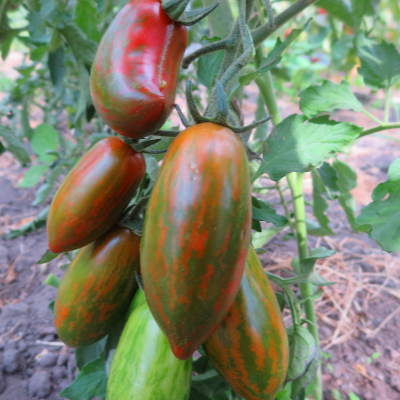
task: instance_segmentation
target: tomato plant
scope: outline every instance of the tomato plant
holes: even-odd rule
[[[323,238],[335,233],[328,215],[329,202],[337,200],[354,232],[365,232],[387,252],[399,252],[399,160],[395,160],[388,169],[388,180],[375,187],[370,204],[357,213],[352,191],[357,185],[356,173],[342,158],[358,138],[400,127],[390,116],[399,111],[392,94],[400,82],[400,55],[397,47],[400,6],[393,0],[369,2],[362,8],[359,1],[301,0],[289,3],[255,0],[221,1],[218,7],[205,0],[203,11],[192,8],[201,1],[175,0],[132,0],[125,5],[112,1],[94,3],[84,0],[59,6],[52,0],[44,2],[22,1],[26,24],[19,26],[10,23],[12,9],[8,0],[0,8],[2,58],[6,57],[14,41],[24,43],[30,64],[19,68],[20,76],[3,102],[0,152],[11,151],[24,166],[33,163],[19,185],[30,188],[40,183],[34,205],[42,205],[82,153],[93,147],[69,173],[56,194],[51,207],[42,209],[37,219],[8,235],[16,236],[44,226],[47,218],[50,251],[41,262],[48,262],[60,253],[83,247],[74,257],[61,282],[55,305],[56,324],[60,338],[86,356],[77,378],[61,395],[72,400],[104,399],[108,380],[108,398],[178,398],[194,400],[305,399],[312,393],[314,400],[323,399],[318,326],[313,303],[330,283],[318,273],[316,261],[335,253],[323,247],[310,248],[309,234]],[[292,272],[286,279],[262,270],[257,254],[278,231],[297,243],[298,255],[292,259]],[[382,116],[372,114],[352,91],[362,85],[374,94],[382,92]],[[376,125],[367,129],[339,119],[338,108],[363,114]],[[300,112],[284,117],[276,97],[287,94]],[[188,116],[175,104],[184,132],[174,116],[168,120],[175,101],[182,104],[184,80]],[[32,127],[29,118],[36,106],[44,113],[40,125]],[[277,301],[290,312],[291,324],[285,331]],[[303,191],[305,173],[312,183],[312,200],[306,202]],[[68,135],[55,128],[65,111]],[[280,197],[279,209],[269,202],[273,196]],[[93,380],[93,370],[101,385],[85,385]],[[141,288],[128,310],[137,283]],[[274,296],[269,280],[281,288]],[[247,107],[247,100],[257,102],[257,108]],[[139,272],[139,240],[142,236]],[[247,118],[257,121],[245,126]],[[208,23],[199,19],[209,14]]]

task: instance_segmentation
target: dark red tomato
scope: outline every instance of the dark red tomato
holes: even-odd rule
[[[227,316],[212,336],[207,340],[203,346],[210,360],[215,367],[236,392],[248,400],[273,400],[280,389],[285,379],[288,363],[288,343],[285,327],[276,297],[253,247],[250,247],[244,274],[239,291],[234,303]]]
[[[56,194],[50,208],[47,224],[47,231],[50,251],[57,253],[78,249],[92,242],[98,238],[114,225],[132,198],[144,176],[146,167],[143,155],[135,151],[116,137],[109,137],[98,142],[73,168],[66,177]]]
[[[142,276],[147,299],[154,317],[168,339],[176,357],[183,360],[189,358],[193,353],[219,325],[227,314],[236,296],[242,276],[249,244],[251,227],[251,199],[248,161],[245,150],[240,140],[230,129],[211,123],[203,123],[188,128],[173,141],[166,155],[151,194],[146,213],[142,239],[141,256]]]
[[[170,114],[175,98],[180,65],[187,43],[187,28],[171,20],[163,9],[160,0],[131,0],[119,12],[108,28],[101,41],[92,67],[90,83],[93,102],[98,113],[108,126],[121,135],[133,138],[140,138],[152,134],[161,128]]]
[[[67,270],[59,286],[54,308],[55,326],[60,339],[70,347],[79,347],[93,344],[108,334],[127,311],[137,288],[135,273],[140,271],[140,260],[139,256],[140,244],[140,238],[128,229],[115,225],[112,229],[94,242],[80,250]]]

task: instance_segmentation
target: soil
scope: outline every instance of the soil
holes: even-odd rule
[[[320,272],[326,279],[336,281],[336,286],[323,288],[323,297],[315,303],[320,326],[321,345],[324,352],[323,364],[324,400],[339,399],[336,389],[346,399],[352,391],[362,400],[373,399],[400,400],[400,291],[399,282],[400,260],[397,254],[386,254],[365,234],[358,235],[351,230],[344,214],[337,202],[331,202],[329,214],[336,236],[332,238],[310,238],[310,247],[323,246],[336,249],[337,253],[329,259],[319,261]],[[51,272],[60,278],[64,272],[59,268],[65,261],[56,259],[47,264],[35,264],[47,249],[45,229],[41,229],[12,240],[0,240],[0,400],[59,399],[58,393],[71,383],[77,372],[73,352],[59,341],[53,323],[52,313],[47,305],[55,298],[56,290],[42,283]],[[355,144],[349,155],[343,157],[359,174],[359,186],[353,192],[359,209],[371,201],[371,190],[380,182],[386,180],[388,167],[392,161],[400,156],[400,144],[380,137],[366,137]],[[34,189],[18,189],[17,185],[25,172],[9,154],[5,153],[0,158],[0,234],[23,225],[39,213],[44,206],[39,208],[31,206],[34,196]],[[297,254],[294,240],[286,241],[282,237],[289,232],[285,231],[271,239],[264,247],[267,252],[261,256],[266,269],[279,274],[290,268],[290,259]],[[373,126],[367,118],[351,112],[340,112],[333,117],[338,120],[348,121],[367,127]],[[280,101],[284,116],[297,111],[290,101]],[[310,200],[311,180],[306,175],[305,184],[306,199]],[[255,105],[250,102],[244,108],[246,115],[254,111]],[[379,117],[380,110],[372,110]],[[274,202],[274,198],[269,196],[268,201]],[[388,132],[393,138],[396,132]]]

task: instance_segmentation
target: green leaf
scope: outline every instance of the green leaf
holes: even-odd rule
[[[272,68],[278,64],[282,58],[283,53],[295,39],[297,39],[303,31],[307,29],[310,22],[309,19],[306,24],[302,28],[298,29],[292,29],[286,39],[282,42],[280,38],[278,37],[275,45],[273,49],[269,52],[267,56],[263,58],[258,69],[259,72],[262,73],[268,72]]]
[[[146,166],[146,171],[152,181],[154,182],[158,174],[160,167],[157,161],[153,156],[145,154]]]
[[[253,232],[252,235],[252,243],[253,247],[257,248],[261,248],[278,233],[284,228],[277,228],[271,227],[266,229],[265,229],[258,233],[259,232]]]
[[[9,53],[12,43],[14,39],[17,35],[16,33],[10,32],[11,33],[1,34],[5,36],[0,41],[0,48],[2,60],[5,61]]]
[[[296,380],[292,381],[291,392],[291,399],[296,399],[296,397],[300,391],[300,390],[305,388],[312,383],[316,374],[321,359],[321,355],[320,350],[317,348],[312,362],[308,366],[306,371],[304,375]]]
[[[11,130],[7,127],[0,125],[0,136],[4,139],[7,151],[9,151],[22,163],[26,163],[26,164],[31,162],[29,153],[23,144]]]
[[[107,341],[107,337],[104,338],[97,342],[89,346],[80,347],[75,350],[76,361],[78,369],[81,370],[88,364],[93,361],[99,358],[103,352]]]
[[[48,165],[37,164],[32,166],[31,166],[25,174],[22,180],[19,182],[18,187],[23,188],[27,188],[34,187],[40,180],[44,173],[48,167]]]
[[[346,24],[350,27],[354,27],[354,20],[352,15],[352,11],[350,2],[345,0],[321,0],[316,3],[316,6],[325,9],[328,13]]]
[[[101,357],[84,366],[71,385],[62,391],[58,396],[73,400],[89,400],[96,396],[103,400],[105,400],[106,389],[107,385],[107,377],[105,371],[105,361]]]
[[[361,231],[369,234],[369,237],[376,241],[385,252],[396,252],[400,251],[400,159],[396,159],[391,165],[388,172],[388,180],[376,186],[372,194],[372,202],[361,210],[361,214],[357,217],[355,221]]]
[[[375,18],[377,17],[380,0],[352,0],[352,14],[355,22],[354,26],[357,31],[360,27],[363,20],[364,16],[372,16]]]
[[[58,144],[58,133],[56,129],[52,126],[48,124],[40,124],[34,129],[31,140],[31,145],[33,150],[38,156],[45,155],[48,150],[56,151]],[[54,156],[49,156],[53,159],[54,159]]]
[[[41,6],[40,15],[41,13],[42,17],[46,19],[55,9],[56,8],[56,4],[55,0],[40,0]]]
[[[97,6],[94,0],[77,0],[75,10],[75,23],[79,26],[89,39],[93,40],[97,42],[101,39],[101,35],[98,30],[96,17],[97,11]]]
[[[335,84],[331,81],[325,80],[322,85],[314,85],[299,93],[300,99],[300,109],[307,117],[314,117],[325,112],[330,112],[336,109],[350,109],[358,112],[362,110],[362,105],[353,94],[350,86],[347,81],[343,81],[339,84]]]
[[[379,45],[369,39],[366,39],[362,32],[357,38],[357,53],[361,62],[361,67],[358,68],[358,72],[363,76],[366,85],[373,89],[385,88],[387,89],[399,82],[400,82],[400,55],[394,44],[383,41]]]
[[[335,170],[336,170],[338,178],[337,184],[339,189],[340,194],[339,198],[339,202],[345,212],[350,225],[354,231],[359,230],[355,221],[355,215],[357,208],[355,200],[350,191],[357,186],[357,175],[351,166],[335,158],[332,165]]]
[[[3,238],[7,240],[12,239],[25,234],[39,229],[45,226],[46,224],[47,217],[49,210],[49,206],[46,207],[46,208],[42,210],[34,220],[27,223],[20,228],[16,230],[12,230],[12,231],[4,235]]]
[[[58,289],[59,286],[61,281],[60,280],[60,279],[53,274],[49,274],[49,275],[44,282],[44,283],[57,289]]]
[[[349,395],[349,400],[361,400],[357,395],[352,392],[350,392]]]
[[[267,139],[264,152],[264,162],[256,173],[252,178],[252,183],[264,173],[268,173],[272,180],[278,181],[290,172],[305,172],[316,166],[317,166],[337,152],[344,146],[350,143],[360,135],[362,128],[346,122],[337,122],[329,119],[329,116],[322,116],[307,121],[307,116],[294,114],[285,119],[275,127]]]
[[[302,273],[307,276],[311,274],[314,271],[314,267],[316,262],[319,258],[324,258],[329,257],[335,253],[337,251],[333,250],[329,250],[324,247],[320,247],[312,249],[311,248],[310,255],[306,258],[302,260],[301,260],[300,264]]]
[[[333,200],[339,198],[340,194],[339,188],[337,183],[338,181],[338,177],[335,169],[329,163],[325,162],[320,167],[315,170],[319,176],[325,189],[324,193],[325,197],[329,200]]]
[[[30,56],[30,60],[33,61],[41,61],[44,56],[47,52],[48,50],[48,46],[46,45],[42,45],[31,51]]]
[[[313,212],[321,228],[318,231],[318,236],[335,235],[328,225],[330,221],[326,213],[328,209],[328,204],[323,195],[326,191],[322,181],[316,170],[312,170],[313,196]]]
[[[282,313],[286,304],[286,300],[284,295],[282,293],[276,292],[275,291],[275,295],[277,299],[280,309],[280,310]]]
[[[40,264],[47,263],[51,261],[57,257],[57,256],[62,253],[53,253],[49,250],[47,250],[45,254],[36,262],[36,264]]]
[[[65,53],[64,46],[59,46],[55,51],[49,52],[48,59],[48,68],[49,66],[51,80],[55,88],[59,90],[61,86],[62,81],[66,71],[66,68],[64,64]]]
[[[97,48],[97,44],[95,41],[88,39],[83,31],[74,23],[70,23],[64,26],[66,27],[60,29],[60,33],[64,36],[74,55],[77,65],[78,71],[80,95],[77,110],[75,117],[75,123],[86,110],[87,104],[91,104],[89,77],[89,70],[93,61]]]
[[[299,325],[295,325],[292,329],[288,331],[290,349],[289,354],[289,364],[286,379],[293,381],[303,376],[307,370],[307,368],[315,356],[316,350],[316,346],[315,341],[311,333],[305,328]]]
[[[276,213],[276,211],[263,201],[259,200],[252,196],[252,205],[253,203],[252,212],[253,218],[258,221],[262,221],[269,222],[274,224],[278,227],[284,227],[288,222],[287,218]]]
[[[219,71],[222,61],[224,55],[224,51],[218,51],[203,56],[199,58],[198,65],[197,75],[199,82],[210,90],[211,90],[215,83],[215,80]],[[217,37],[209,38],[204,37],[203,39],[209,43],[213,43],[221,39]]]
[[[329,282],[324,278],[323,278],[315,269],[313,273],[312,273],[306,278],[306,282],[310,283],[315,286],[331,286],[335,284],[337,282]]]
[[[77,62],[82,62],[86,67],[90,68],[95,56],[97,48],[97,44],[95,41],[88,39],[83,31],[74,23],[70,23],[59,29],[61,34],[63,35],[71,49]]]
[[[64,163],[60,162],[54,166],[50,171],[46,178],[46,182],[36,191],[35,195],[35,199],[32,205],[36,206],[42,204],[46,200],[48,196],[51,192],[56,182],[64,167]]]

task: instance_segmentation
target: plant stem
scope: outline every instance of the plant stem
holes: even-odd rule
[[[363,113],[370,118],[380,125],[383,125],[384,123],[384,122],[380,120],[373,115],[367,111],[366,110],[362,110]]]
[[[256,29],[252,33],[254,45],[256,48],[269,36],[292,18],[309,6],[318,1],[319,0],[298,0],[297,2],[277,16],[275,17],[273,26],[271,26],[269,22]]]
[[[304,175],[299,173],[291,173],[287,175],[288,184],[291,190],[293,201],[295,218],[296,234],[298,249],[299,261],[308,257],[307,231],[306,224],[306,216],[302,184]],[[313,302],[312,300],[307,300],[304,304],[304,308],[307,320],[311,321],[307,325],[308,329],[313,336],[317,346],[319,349],[319,342],[318,327]],[[314,400],[322,400],[323,396],[321,366],[319,365],[315,379],[314,390]],[[307,283],[300,283],[300,290],[302,298],[307,298],[313,294],[313,288],[311,284]]]
[[[400,123],[387,123],[389,124],[384,124],[380,126],[363,131],[360,135],[359,138],[372,134],[386,130],[392,129],[396,129],[400,128]]]
[[[385,105],[384,122],[386,124],[390,123],[389,122],[390,105],[391,95],[391,88],[388,88],[386,91]]]
[[[223,39],[229,36],[234,24],[234,21],[232,13],[229,2],[229,0],[220,0],[220,4],[208,17],[209,23],[211,27],[212,34]],[[202,0],[203,6],[206,7],[211,5],[215,3],[215,0]]]
[[[287,179],[291,192],[293,201],[295,221],[294,222],[294,229],[298,246],[299,262],[308,256],[307,235],[305,206],[302,186],[303,180],[303,175],[294,172],[287,175]],[[270,115],[273,115],[272,122],[275,126],[283,120],[279,110],[274,93],[272,83],[273,82],[269,71],[256,80]],[[308,329],[313,336],[318,347],[319,347],[318,327],[314,308],[313,301],[307,300],[304,305],[306,317],[311,323],[307,324]],[[322,379],[321,366],[319,366],[316,374],[313,395],[315,400],[322,400],[323,396]],[[313,294],[313,288],[311,284],[307,283],[300,283],[301,298],[305,298]],[[256,52],[255,62],[257,67],[263,58],[262,49],[258,48]]]
[[[288,220],[289,225],[294,235],[296,231],[295,228],[295,227],[291,218],[287,203],[285,199],[280,185],[281,183],[281,181],[277,181],[275,186],[277,191],[278,191],[280,197],[281,203],[284,209],[286,217]]]

